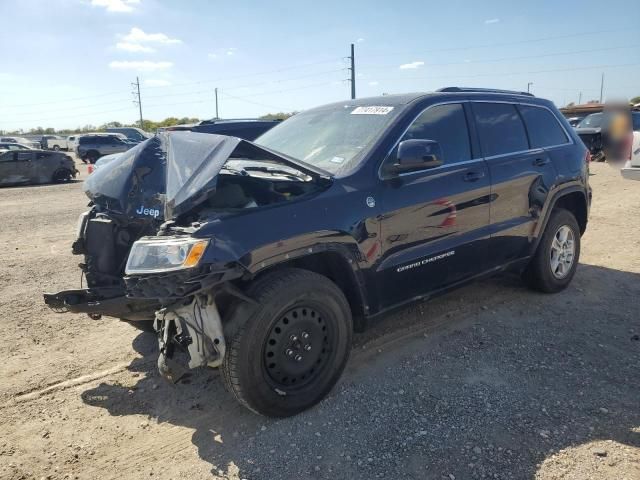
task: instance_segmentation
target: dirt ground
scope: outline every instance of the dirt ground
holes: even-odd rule
[[[592,165],[594,202],[577,275],[568,290],[554,296],[529,292],[516,277],[504,276],[473,285],[382,319],[366,333],[357,336],[354,351],[342,380],[328,398],[315,408],[291,419],[268,420],[240,408],[224,390],[215,370],[201,370],[188,385],[171,386],[157,376],[155,336],[113,319],[91,320],[83,315],[53,314],[42,302],[41,292],[79,287],[79,258],[69,254],[77,217],[87,206],[80,183],[0,189],[0,349],[4,353],[0,368],[0,479],[97,479],[314,478],[541,479],[640,479],[640,183],[627,181],[605,164]]]

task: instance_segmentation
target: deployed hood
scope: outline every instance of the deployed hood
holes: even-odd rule
[[[134,218],[153,218],[157,220],[169,220],[192,209],[206,200],[216,189],[218,174],[227,161],[232,158],[281,163],[312,177],[327,177],[325,172],[245,140],[234,137],[184,131],[172,131],[163,133],[141,143],[93,173],[84,183],[84,191],[92,201],[108,210]]]

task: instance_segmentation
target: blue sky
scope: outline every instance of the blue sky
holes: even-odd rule
[[[264,1],[56,0],[0,1],[2,60],[0,67],[0,129],[43,127],[67,128],[110,121],[132,122],[138,118],[137,106],[132,103],[131,82],[140,77],[144,118],[159,120],[169,116],[214,117],[214,88],[218,86],[221,117],[250,117],[270,112],[299,110],[349,97],[347,62],[350,42],[356,44],[357,97],[413,91],[427,91],[449,85],[476,86],[526,90],[528,81],[534,94],[551,99],[560,106],[572,101],[599,99],[601,72],[605,74],[605,99],[617,99],[640,95],[640,2],[609,0],[515,2],[511,1],[332,1]]]

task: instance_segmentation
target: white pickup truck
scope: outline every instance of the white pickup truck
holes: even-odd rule
[[[69,150],[68,138],[57,136],[52,136],[46,139],[46,148],[50,150],[56,150],[54,151],[65,150]]]

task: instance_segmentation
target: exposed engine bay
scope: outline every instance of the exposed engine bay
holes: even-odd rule
[[[210,285],[213,278],[221,280],[227,272],[173,272],[148,278],[133,277],[125,283],[125,269],[133,243],[144,237],[187,235],[198,225],[247,210],[279,205],[322,190],[329,183],[322,174],[256,145],[238,138],[188,132],[175,132],[169,136],[157,136],[142,143],[91,175],[84,185],[85,192],[91,201],[91,208],[79,218],[77,238],[72,247],[73,254],[85,256],[80,266],[87,288],[45,295],[45,302],[56,311],[86,312],[94,319],[106,315],[128,320],[152,320],[162,304],[198,291],[203,283]]]

